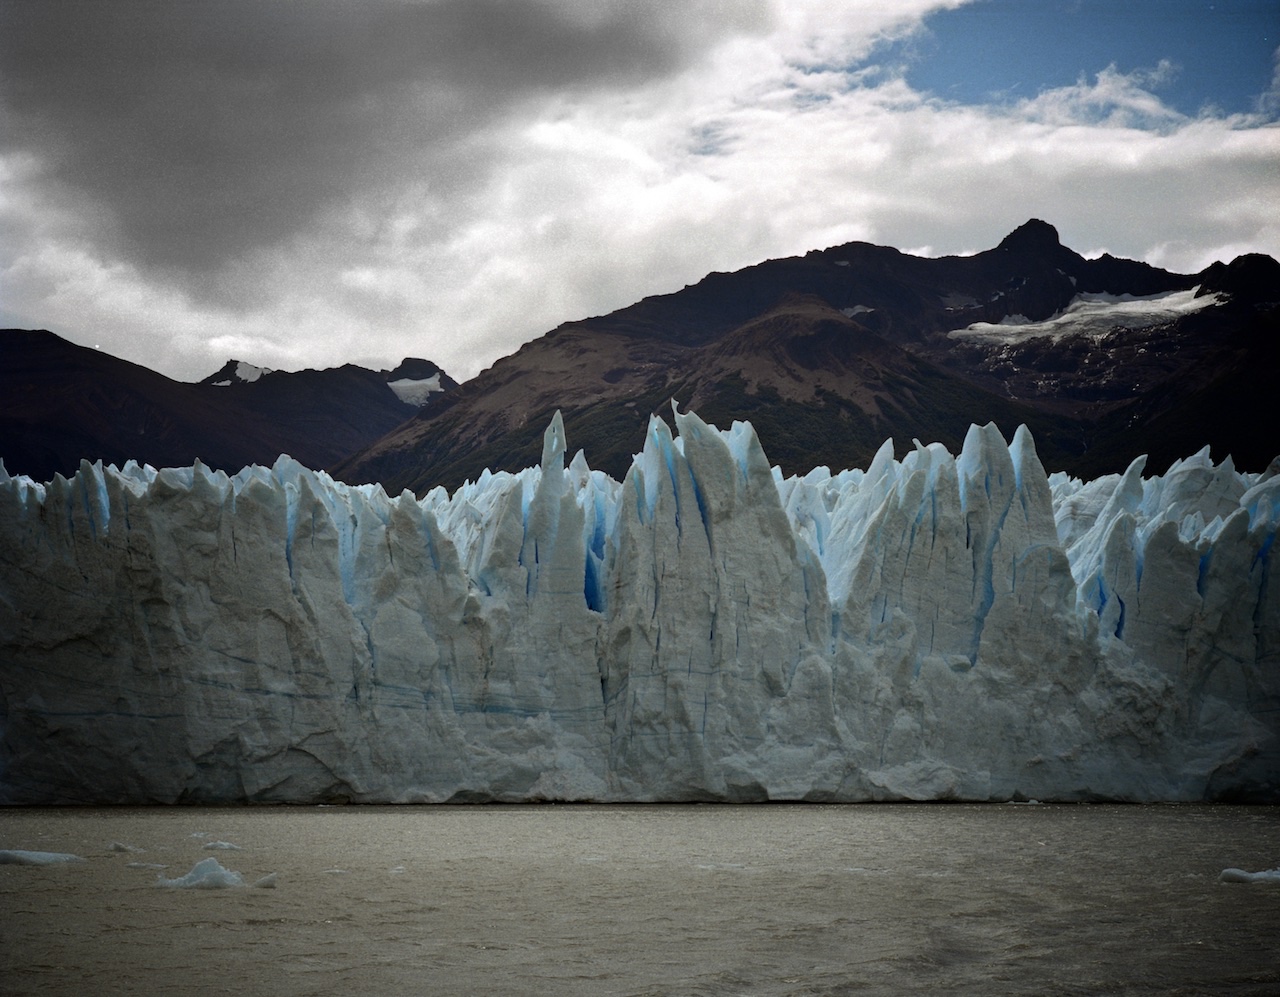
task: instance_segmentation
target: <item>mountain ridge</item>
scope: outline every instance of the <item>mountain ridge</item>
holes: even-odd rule
[[[197,458],[209,466],[234,473],[250,463],[270,464],[284,451],[310,467],[323,468],[385,434],[420,409],[404,401],[389,384],[391,373],[434,370],[446,391],[457,385],[432,362],[410,358],[394,370],[377,372],[350,365],[324,371],[270,372],[254,367],[259,374],[229,383],[237,367],[252,367],[233,360],[200,383],[178,382],[140,365],[67,341],[46,330],[0,329],[0,453],[9,472],[44,480],[72,474],[83,460],[122,464],[131,459],[157,466],[189,466]]]
[[[1143,425],[1218,378],[1280,370],[1266,336],[1247,332],[1256,324],[1275,329],[1280,319],[1266,304],[1272,287],[1280,289],[1280,265],[1269,257],[1241,258],[1189,276],[1106,255],[1090,261],[1062,245],[1054,226],[1034,218],[1007,235],[995,248],[966,257],[916,258],[892,248],[858,242],[760,263],[732,273],[713,273],[677,292],[651,296],[608,314],[565,323],[491,366],[444,401],[331,469],[349,483],[377,480],[391,491],[455,487],[485,469],[515,470],[537,460],[540,432],[556,411],[592,466],[621,476],[644,439],[635,413],[666,415],[671,400],[713,422],[751,419],[766,450],[786,473],[806,473],[813,465],[861,466],[889,436],[901,446],[914,438],[958,448],[970,424],[994,421],[1010,434],[1019,423],[1030,426],[1049,465],[1083,475],[1120,471],[1141,452],[1188,453],[1207,445],[1236,454],[1240,465],[1267,466],[1277,442],[1250,421],[1250,400],[1217,388],[1221,410],[1214,433],[1198,434],[1194,425],[1183,425],[1171,440]],[[1117,328],[1106,336],[1042,336],[1022,345],[969,343],[951,335],[977,323],[1044,322],[1087,295],[1137,300],[1189,294],[1198,286],[1210,297],[1170,320]]]
[[[916,257],[887,246],[853,242],[707,276],[676,292],[648,296],[616,311],[560,324],[459,386],[431,361],[411,357],[389,371],[346,365],[324,371],[272,371],[235,358],[197,384],[187,384],[39,331],[0,332],[0,440],[9,471],[42,478],[71,473],[83,459],[185,466],[196,460],[232,472],[249,463],[271,464],[281,451],[351,483],[377,481],[392,493],[456,487],[486,470],[516,470],[537,462],[543,430],[557,411],[591,465],[620,478],[643,443],[645,415],[668,416],[672,402],[718,424],[749,418],[769,454],[787,473],[865,465],[888,437],[902,453],[913,438],[958,450],[970,423],[1031,428],[1047,466],[1084,476],[1121,471],[1139,453],[1151,454],[1151,470],[1206,445],[1260,471],[1278,446],[1261,413],[1261,399],[1280,373],[1280,262],[1252,253],[1189,275],[1107,255],[1089,260],[1062,244],[1052,224],[1032,218],[987,250],[968,256]],[[1070,321],[1077,310],[1090,312],[1090,324]]]

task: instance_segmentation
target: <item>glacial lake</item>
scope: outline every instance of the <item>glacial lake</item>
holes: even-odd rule
[[[86,862],[46,866],[0,865],[0,992],[7,994],[113,994],[138,993],[314,995],[505,994],[629,995],[832,994],[1272,994],[1280,991],[1280,883],[1222,884],[1218,874],[1228,866],[1257,871],[1280,866],[1280,807],[926,804],[894,805],[336,807],[0,809],[0,848],[75,853]],[[179,878],[210,856],[251,883],[274,872],[274,888],[185,889],[157,886],[157,877]]]

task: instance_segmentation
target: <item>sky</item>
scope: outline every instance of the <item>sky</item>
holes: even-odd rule
[[[1106,251],[1188,274],[1248,251],[1280,256],[1280,3],[1268,0],[524,0],[206,0],[0,0],[0,324],[50,331],[184,380],[199,380],[232,358],[280,370],[357,364],[388,369],[408,355],[429,358],[463,381],[552,328],[765,260],[863,239],[927,256],[982,251],[1032,216],[1054,223],[1065,244],[1089,257]]]

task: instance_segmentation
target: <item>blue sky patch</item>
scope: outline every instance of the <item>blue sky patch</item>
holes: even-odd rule
[[[1280,2],[1272,0],[982,0],[959,8],[938,12],[925,20],[923,30],[879,50],[870,61],[904,66],[906,80],[917,90],[963,104],[1011,104],[1054,88],[1072,86],[1082,77],[1089,82],[1112,64],[1122,74],[1144,73],[1146,87],[1172,108],[1191,117],[1208,108],[1227,113],[1253,113],[1259,110],[1258,97],[1271,88],[1280,44]],[[1155,72],[1164,60],[1171,64],[1165,72]]]

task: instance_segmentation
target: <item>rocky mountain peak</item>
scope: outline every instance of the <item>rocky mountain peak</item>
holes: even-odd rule
[[[1033,218],[1017,228],[1003,239],[996,248],[1001,251],[1027,255],[1040,255],[1057,252],[1062,248],[1058,232],[1054,226],[1042,220]]]
[[[1264,254],[1246,254],[1236,257],[1229,265],[1217,261],[1200,274],[1201,286],[1197,296],[1213,293],[1225,293],[1236,299],[1260,302],[1280,302],[1280,262]]]
[[[443,373],[442,369],[432,361],[420,358],[407,357],[397,366],[386,375],[388,381],[406,378],[415,379],[424,379]]]
[[[402,360],[396,368],[390,371],[383,371],[386,381],[390,383],[410,381],[421,382],[431,381],[437,385],[432,392],[448,391],[458,387],[458,383],[437,364],[427,359],[409,357]]]

